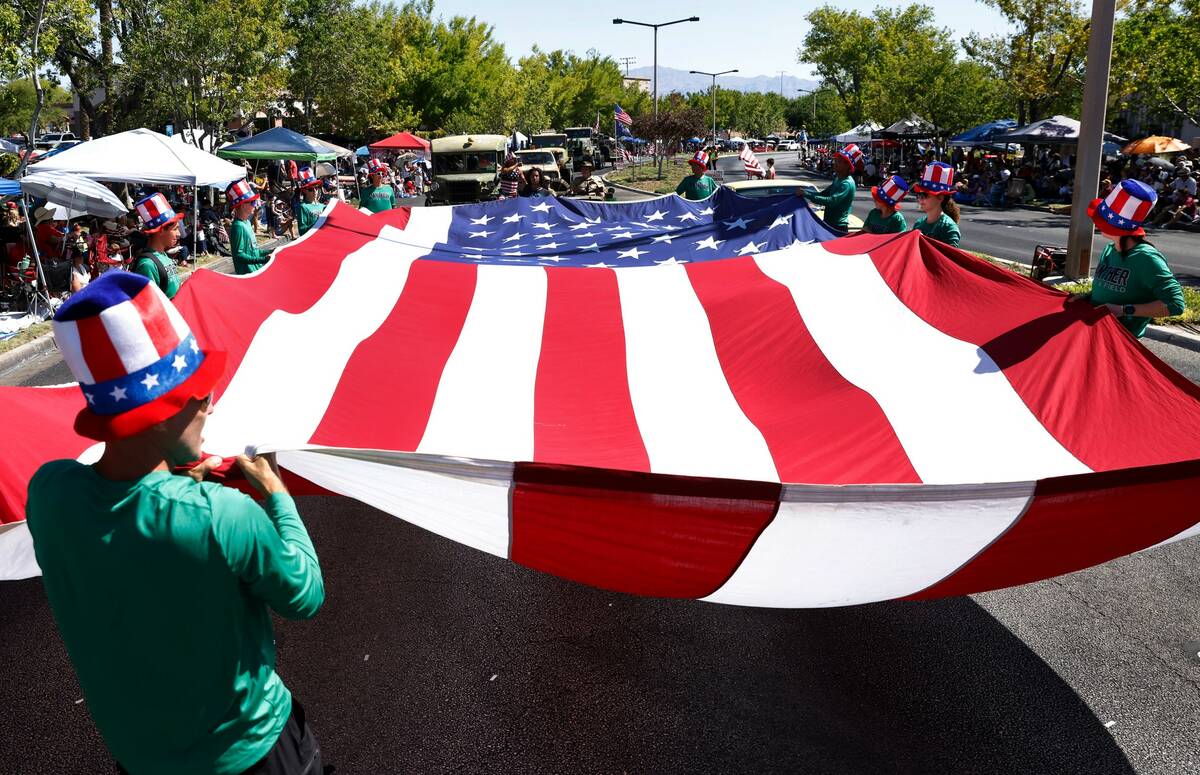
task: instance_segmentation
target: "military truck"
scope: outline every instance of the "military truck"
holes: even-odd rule
[[[603,155],[597,143],[597,139],[591,127],[569,127],[564,130],[567,140],[567,148],[572,164],[572,169],[576,172],[580,170],[584,161],[591,161],[595,167],[602,167],[604,160]]]
[[[456,135],[433,140],[431,144],[433,181],[427,196],[427,204],[455,204],[488,201],[498,197],[498,173],[506,155],[509,138],[501,135],[481,134],[477,135]]]
[[[561,178],[558,162],[555,155],[551,149],[544,149],[534,148],[517,151],[516,155],[520,161],[520,167],[523,174],[536,167],[541,171],[543,178],[550,181],[555,181]]]

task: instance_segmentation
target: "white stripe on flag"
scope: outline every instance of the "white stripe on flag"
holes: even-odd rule
[[[473,299],[458,340],[443,370],[428,422],[417,452],[509,461],[532,460],[534,449],[534,402],[537,367],[540,356],[547,290],[547,277],[543,267],[479,265]]]
[[[705,601],[771,607],[820,607],[860,604],[912,595],[946,578],[990,544],[1023,514],[1034,494],[1034,481],[992,486],[871,486],[863,487],[785,486],[778,514],[759,537],[732,577]]]
[[[0,581],[20,580],[41,575],[41,571],[36,561],[31,535],[26,522],[21,522],[0,525]]]
[[[232,381],[219,402],[206,428],[206,451],[225,456],[239,453],[249,446],[295,446],[307,443],[324,415],[346,365],[358,345],[375,332],[391,312],[404,287],[410,263],[428,252],[428,244],[446,237],[451,220],[451,208],[414,208],[406,231],[384,226],[377,238],[346,257],[329,289],[310,309],[298,314],[275,310],[261,325]]]
[[[809,331],[829,362],[846,379],[876,398],[923,482],[945,484],[1021,481],[1088,472],[1037,420],[990,357],[976,345],[955,339],[923,321],[895,296],[867,255],[831,255],[818,245],[798,245],[755,257],[756,263],[769,276],[788,288]],[[847,296],[836,289],[851,289],[854,308],[870,314],[847,313]]]
[[[127,373],[131,373],[155,363],[160,357],[139,313],[131,301],[125,301],[101,311],[99,317]]]
[[[762,434],[745,415],[733,395],[720,364],[706,314],[693,289],[684,265],[664,265],[651,267],[614,269],[619,287],[625,337],[628,378],[633,409],[653,472],[658,473],[778,481],[778,473]]]
[[[512,478],[512,464],[430,460],[421,456],[382,452],[342,452],[295,451],[278,453],[278,460],[283,467],[326,489],[355,499],[439,535],[500,557],[507,557],[510,543],[509,496]]]

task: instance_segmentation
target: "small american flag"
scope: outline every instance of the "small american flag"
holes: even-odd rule
[[[632,125],[632,119],[628,113],[621,108],[619,104],[616,104],[614,110],[614,118],[619,123],[628,126]]]
[[[749,143],[744,143],[738,157],[743,161],[743,165],[748,177],[762,177],[764,173]]]

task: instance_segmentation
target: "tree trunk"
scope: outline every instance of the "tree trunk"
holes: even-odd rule
[[[112,77],[113,69],[113,37],[114,37],[112,0],[95,0],[99,21],[99,34],[101,54],[100,83],[103,93],[103,99],[94,118],[96,136],[104,136],[112,131],[113,102],[114,98]]]

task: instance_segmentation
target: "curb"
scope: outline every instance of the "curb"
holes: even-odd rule
[[[27,361],[55,347],[53,332],[48,332],[41,336],[12,349],[0,355],[0,379],[19,368]]]
[[[1176,330],[1172,327],[1156,325],[1151,324],[1147,329],[1144,336],[1153,340],[1169,344],[1200,353],[1200,336],[1181,330]]]
[[[614,182],[610,180],[605,175],[597,176],[603,181],[604,185],[608,186],[628,192],[641,195],[646,198],[656,198],[664,195],[662,195]]]

